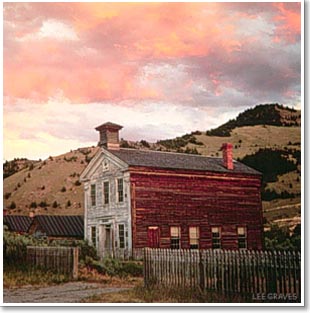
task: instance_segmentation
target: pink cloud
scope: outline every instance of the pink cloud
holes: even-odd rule
[[[210,93],[221,96],[221,86],[232,86],[234,77],[225,77],[225,66],[235,63],[237,68],[243,57],[252,51],[247,50],[257,46],[256,41],[262,38],[240,32],[239,19],[253,20],[260,15],[268,29],[269,23],[275,23],[274,39],[283,38],[290,43],[300,32],[300,6],[292,4],[257,4],[219,3],[29,3],[6,3],[4,9],[4,95],[17,98],[29,98],[38,101],[45,101],[59,92],[73,102],[85,103],[97,101],[150,100],[175,101],[196,100],[192,93],[196,84],[201,85]],[[140,77],[141,68],[150,63],[178,65],[184,63],[189,64],[189,69],[184,70],[184,77],[175,84],[172,77],[158,75],[148,77],[149,83],[141,84]],[[202,70],[190,70],[201,66],[202,59],[207,61]],[[253,60],[258,52],[253,50]],[[199,76],[192,76],[194,72],[199,72]],[[213,66],[220,60],[220,64]]]
[[[278,14],[274,18],[277,24],[277,28],[275,34],[275,38],[274,38],[276,42],[283,40],[290,42],[295,42],[300,40],[301,28],[301,20],[300,9],[301,3],[275,3],[274,6],[278,9]]]

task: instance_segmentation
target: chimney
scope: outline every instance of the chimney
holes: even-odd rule
[[[99,133],[100,137],[99,139],[98,146],[106,148],[112,150],[118,150],[120,149],[119,136],[119,130],[123,128],[122,126],[109,122],[107,122],[95,128]]]
[[[229,170],[233,170],[233,158],[232,154],[233,146],[231,143],[224,143],[221,148],[221,149],[223,153],[223,163],[224,167],[228,169]]]

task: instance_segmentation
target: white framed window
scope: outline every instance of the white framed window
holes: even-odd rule
[[[91,195],[90,193],[91,199],[91,206],[96,206],[96,184],[91,184]]]
[[[118,180],[117,178],[117,196],[118,202],[123,202],[124,200],[124,185],[123,178],[119,178]]]
[[[103,184],[103,198],[104,198],[103,200],[104,204],[109,204],[110,190],[110,185],[108,181],[104,181]]]
[[[189,237],[190,249],[198,249],[199,247],[199,227],[197,226],[190,226],[189,229]]]

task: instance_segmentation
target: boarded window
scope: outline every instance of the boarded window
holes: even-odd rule
[[[109,202],[109,182],[104,182],[104,204],[108,204]]]
[[[91,241],[94,247],[95,245],[96,247],[96,228],[97,227],[93,226],[91,228]]]
[[[91,206],[96,206],[96,186],[97,185],[93,184],[91,186]]]
[[[102,167],[103,171],[108,171],[109,169],[109,164],[107,160],[104,160],[102,164]]]
[[[211,228],[212,236],[212,249],[220,249],[221,247],[221,228],[219,227],[213,227]]]
[[[246,249],[247,247],[247,236],[246,227],[237,227],[238,243],[238,248],[241,249]]]
[[[120,224],[118,225],[119,239],[119,248],[125,248],[125,231],[124,224]]]
[[[189,227],[189,237],[190,245],[190,249],[198,249],[199,247],[199,227],[191,227],[193,226]]]
[[[171,249],[180,249],[180,245],[181,233],[180,227],[179,227],[174,226],[170,227],[170,239],[171,237],[170,245]]]
[[[118,198],[118,202],[123,202],[124,200],[124,193],[123,186],[124,188],[123,183],[123,179],[117,179],[117,186]]]
[[[148,247],[153,248],[159,248],[159,227],[155,226],[151,226],[149,227],[148,228],[147,238],[148,240]]]

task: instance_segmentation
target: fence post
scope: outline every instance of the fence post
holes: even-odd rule
[[[201,292],[204,292],[205,288],[205,275],[203,257],[203,252],[201,251],[199,251],[199,285]]]
[[[76,279],[78,278],[78,267],[79,253],[79,249],[78,247],[74,247],[73,250],[73,278]]]

